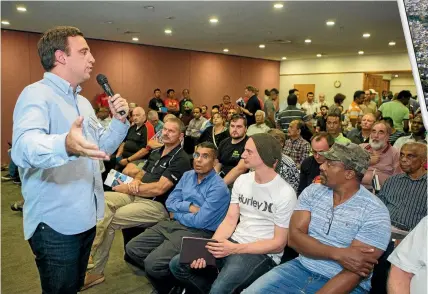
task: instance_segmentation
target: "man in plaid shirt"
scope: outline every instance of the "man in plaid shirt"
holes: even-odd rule
[[[299,168],[299,170],[302,163],[305,158],[309,157],[311,147],[309,143],[301,137],[301,131],[304,126],[304,122],[300,120],[293,120],[290,124],[288,130],[288,138],[285,142],[284,149],[284,154],[292,158]]]

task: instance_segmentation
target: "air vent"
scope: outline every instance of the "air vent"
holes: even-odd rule
[[[289,40],[277,39],[273,39],[275,40],[270,40],[266,43],[273,44],[290,44],[293,42]]]

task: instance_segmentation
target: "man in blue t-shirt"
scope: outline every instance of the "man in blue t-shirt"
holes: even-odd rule
[[[363,149],[357,145],[352,143],[343,144],[335,143],[330,150],[319,153],[327,159],[320,167],[322,184],[313,184],[304,190],[301,195],[290,222],[289,241],[289,246],[295,249],[300,256],[275,268],[261,277],[243,293],[297,293],[300,289],[304,289],[305,293],[369,293],[371,286],[371,273],[378,259],[386,249],[390,240],[391,226],[388,210],[378,198],[363,187],[360,182],[369,165],[370,155]]]

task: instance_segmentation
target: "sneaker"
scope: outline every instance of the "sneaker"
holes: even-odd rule
[[[83,287],[79,290],[82,291],[83,291],[91,287],[99,284],[105,281],[105,276],[102,274],[91,274],[87,273],[85,277],[85,281]]]
[[[1,176],[1,179],[4,181],[10,181],[15,179],[15,177],[13,177],[9,174],[8,174],[4,176]]]
[[[11,205],[11,209],[14,211],[21,211],[22,213],[24,202],[24,200],[20,200],[22,201],[17,201]]]
[[[15,184],[21,186],[22,182],[21,184],[21,181],[19,177],[15,178],[13,180],[14,185]]]

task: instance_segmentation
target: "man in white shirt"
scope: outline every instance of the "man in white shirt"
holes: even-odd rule
[[[387,285],[388,293],[393,294],[397,294],[408,293],[412,294],[427,293],[427,217],[424,217],[411,233],[403,240],[388,258],[388,260],[392,265]]]
[[[308,115],[312,118],[312,125],[316,126],[317,118],[316,120],[316,115],[320,110],[320,105],[314,101],[314,93],[312,92],[308,92],[307,95],[307,101],[303,103],[301,107],[306,113]]]
[[[256,123],[250,126],[249,127],[247,131],[247,136],[250,136],[259,133],[267,133],[270,129],[271,128],[267,126],[265,122],[265,112],[261,110],[257,110],[255,114]]]
[[[170,261],[170,269],[173,274],[190,292],[195,291],[199,293],[238,293],[248,286],[256,279],[280,263],[283,250],[287,243],[288,226],[292,211],[296,203],[296,195],[292,187],[287,183],[275,172],[274,167],[281,159],[281,147],[279,143],[274,137],[267,134],[256,134],[247,140],[242,158],[249,169],[254,169],[254,171],[240,176],[235,182],[232,192],[231,201],[227,215],[215,233],[213,237],[217,242],[208,242],[207,249],[216,259],[218,273],[207,270],[197,270],[207,267],[204,259],[200,258],[194,261],[190,265],[180,264],[179,254]]]

